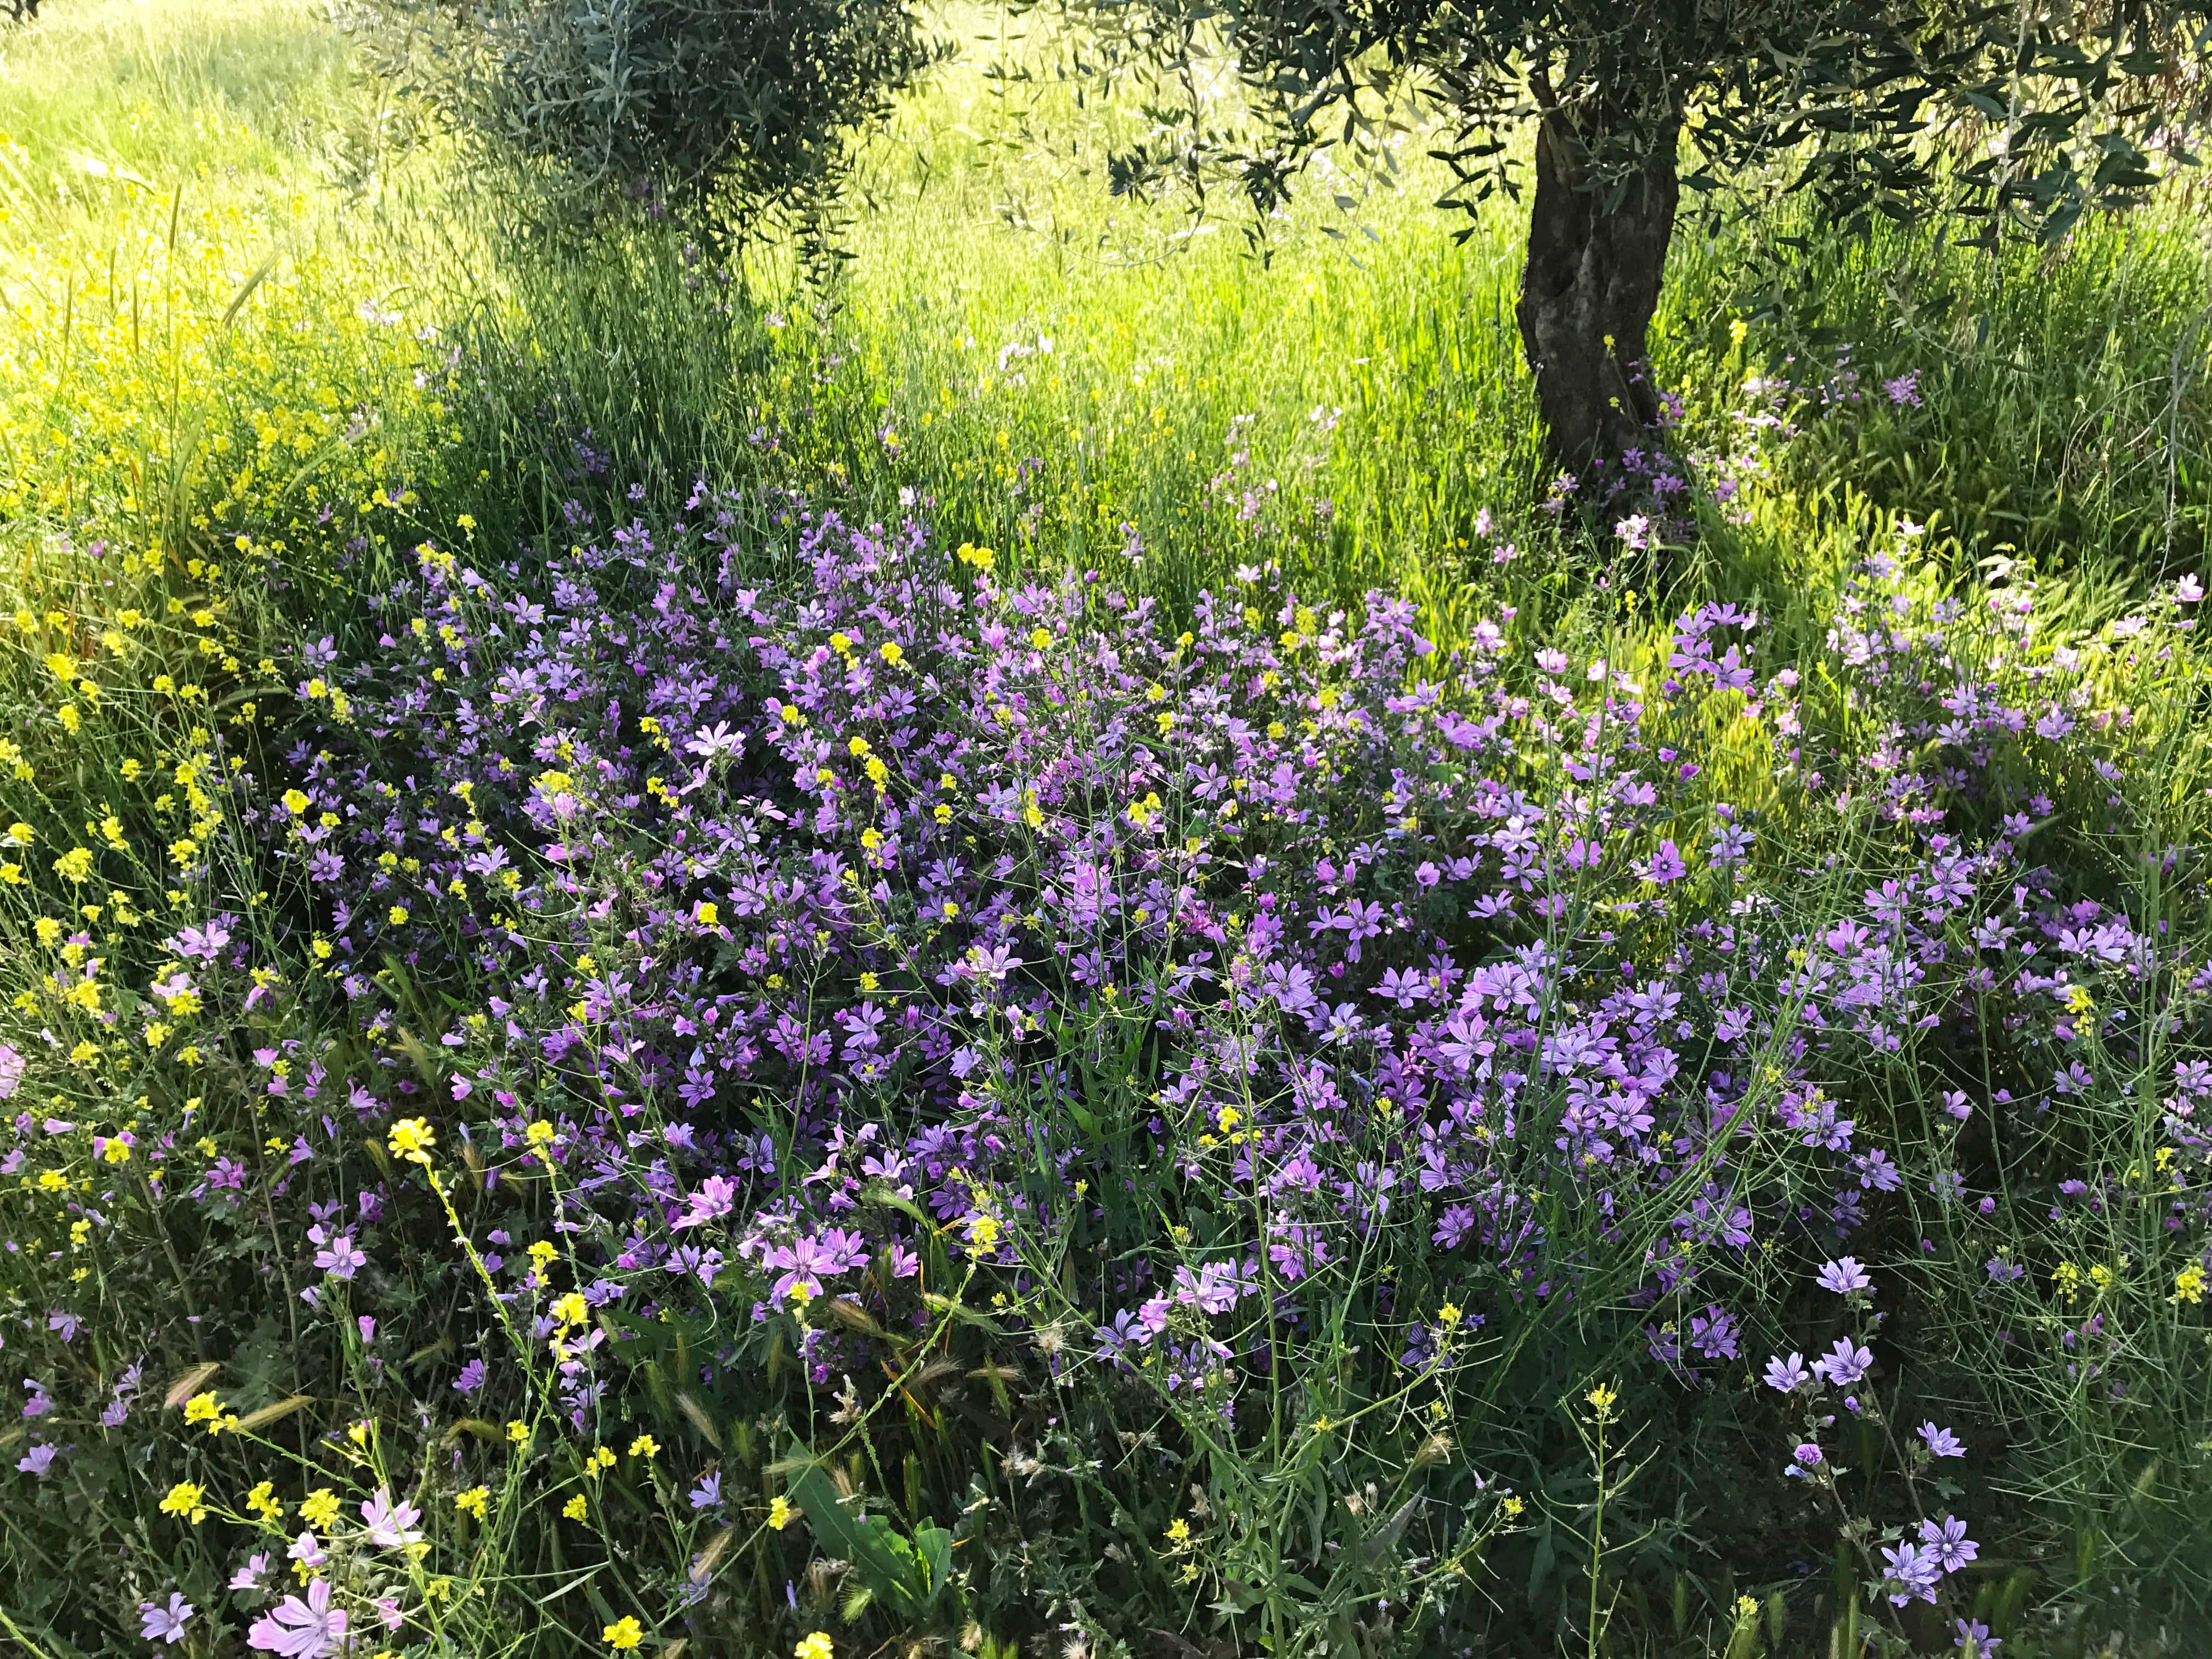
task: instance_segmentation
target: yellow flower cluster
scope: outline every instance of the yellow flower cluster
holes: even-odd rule
[[[413,330],[361,296],[382,291],[365,243],[312,234],[325,205],[305,196],[150,196],[134,187],[70,185],[64,155],[8,143],[21,178],[55,169],[52,210],[8,220],[17,243],[0,313],[0,514],[19,535],[0,634],[0,770],[12,786],[0,848],[0,1005],[62,1035],[75,1117],[99,1101],[198,1097],[173,1069],[198,1066],[208,1047],[196,978],[172,962],[143,982],[114,985],[115,963],[145,960],[144,942],[204,922],[214,910],[237,844],[229,776],[245,760],[217,763],[217,727],[253,728],[284,690],[273,658],[261,654],[270,570],[313,563],[355,533],[388,546],[408,508],[386,486],[404,465],[398,442],[451,434]],[[234,137],[228,117],[204,111],[194,132]],[[347,718],[343,692],[320,688],[333,716]],[[129,1163],[132,1143],[110,1139],[108,1161]],[[296,789],[284,799],[302,824],[310,804]],[[20,947],[33,934],[60,963]]]

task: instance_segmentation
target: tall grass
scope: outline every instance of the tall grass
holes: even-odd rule
[[[607,479],[687,483],[690,469],[791,479],[894,513],[897,490],[927,478],[939,522],[1043,563],[1112,566],[1138,548],[1146,587],[1184,598],[1248,553],[1253,527],[1286,570],[1346,600],[1382,580],[1419,594],[1443,616],[1498,574],[1474,523],[1487,509],[1539,562],[1554,549],[1533,403],[1512,321],[1523,216],[1502,199],[1457,243],[1460,222],[1430,206],[1443,183],[1411,143],[1395,191],[1320,176],[1258,245],[1232,210],[1111,199],[1099,174],[1119,115],[1078,109],[1062,88],[984,76],[978,65],[1002,56],[1037,67],[1046,54],[986,36],[865,151],[847,281],[831,294],[791,292],[787,262],[758,249],[734,275],[696,265],[679,234],[640,223],[580,259],[531,258],[477,289],[475,349],[495,370],[488,441],[540,453],[552,398],[612,460]],[[1686,393],[1692,447],[1725,447],[1747,374],[1785,379],[1808,395],[1783,401],[1808,428],[1783,480],[1810,532],[1867,506],[1932,521],[1964,569],[1990,556],[2026,560],[2116,595],[2198,556],[2208,513],[2208,270],[2194,216],[2181,204],[2086,226],[2063,250],[1981,254],[1923,228],[1839,241],[1789,204],[1750,215],[1711,240],[1687,224],[1675,247],[1654,342],[1661,377]],[[1917,404],[1881,389],[1911,375]]]

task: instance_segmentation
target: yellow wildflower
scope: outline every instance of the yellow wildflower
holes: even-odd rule
[[[202,1501],[204,1494],[201,1486],[191,1482],[179,1482],[172,1487],[160,1504],[160,1511],[185,1518],[189,1523],[197,1526],[208,1512]]]
[[[434,1132],[424,1119],[418,1117],[404,1120],[394,1125],[387,1139],[391,1152],[403,1159],[427,1166],[429,1162],[428,1149],[434,1143]]]

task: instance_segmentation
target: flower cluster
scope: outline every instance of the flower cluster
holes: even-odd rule
[[[71,935],[27,1008],[133,1046],[134,1071],[76,1071],[60,1039],[11,1041],[6,1089],[61,1103],[18,1117],[4,1168],[55,1227],[131,1234],[239,1240],[281,1215],[282,1313],[325,1341],[368,1401],[427,1363],[444,1377],[411,1428],[380,1408],[316,1443],[283,1595],[257,1551],[227,1581],[258,1648],[320,1654],[368,1620],[438,1630],[470,1604],[428,1558],[551,1486],[530,1526],[580,1540],[611,1503],[659,1503],[688,1543],[660,1589],[670,1620],[708,1618],[719,1553],[703,1540],[757,1503],[759,1548],[779,1551],[793,1505],[735,1463],[664,1481],[659,1435],[720,1446],[720,1418],[772,1407],[805,1440],[834,1444],[890,1404],[925,1412],[915,1380],[963,1317],[1016,1343],[1047,1390],[1152,1400],[1184,1434],[1246,1456],[1291,1437],[1317,1457],[1365,1413],[1478,1421],[1485,1372],[1535,1333],[1597,1320],[1644,1351],[1652,1389],[1722,1383],[1759,1339],[1826,1320],[1821,1346],[1769,1362],[1766,1381],[1808,1413],[1788,1471],[1834,1497],[1843,1476],[1820,1441],[1838,1413],[1878,1424],[1882,1272],[1970,1268],[2010,1366],[2039,1318],[2063,1340],[2053,1377],[2151,1386],[2084,1298],[2154,1275],[2177,1319],[2201,1300],[2205,1062],[2185,1058],[2149,1118],[2106,1079],[2180,1042],[2204,989],[2186,950],[2063,882],[2027,849],[2059,797],[2124,823],[2113,676],[2174,672],[2186,630],[2170,610],[2062,656],[2033,646],[2032,595],[2001,591],[1986,620],[1932,592],[1901,554],[1874,556],[1847,589],[1819,658],[1766,667],[1762,617],[1720,603],[1580,642],[1521,638],[1507,610],[1440,653],[1387,593],[1352,614],[1308,606],[1263,567],[1199,599],[1187,629],[1097,578],[1004,579],[992,551],[699,489],[680,525],[591,527],[542,563],[425,542],[349,637],[316,640],[294,667],[295,735],[257,757],[211,734],[192,770],[253,856],[255,896],[173,930],[130,982]],[[40,1288],[52,1365],[30,1395],[28,1480],[131,1425],[137,1374],[106,1384],[71,1346],[98,1293],[59,1273]],[[2095,1226],[2144,1218],[2130,1255],[2039,1284],[2021,1256],[2038,1204]],[[1521,1501],[1474,1474],[1400,1596],[1468,1560]],[[1948,1515],[1884,1553],[1890,1600],[1929,1599],[1977,1547]],[[2070,1136],[2106,1113],[2168,1136],[2147,1169],[2063,1175]],[[179,1398],[197,1459],[257,1442],[283,1401]],[[419,1348],[398,1258],[443,1254],[454,1316]],[[284,1537],[268,1490],[240,1516],[182,1480],[167,1513]],[[1899,1073],[1985,1053],[2008,1080],[1899,1092]],[[684,1408],[655,1419],[641,1384],[681,1353]],[[363,1499],[347,1528],[324,1472],[333,1449]],[[1409,1467],[1452,1466],[1450,1438],[1425,1425]],[[387,1447],[413,1442],[426,1473],[404,1498]],[[1807,1294],[1774,1294],[1777,1267],[1796,1260]],[[605,1639],[635,1646],[649,1626],[623,1613]],[[1219,1571],[1183,1550],[1174,1583]],[[1931,1421],[1917,1456],[1956,1454]]]

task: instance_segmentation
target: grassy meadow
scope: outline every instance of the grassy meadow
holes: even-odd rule
[[[1395,189],[1320,175],[1261,239],[1233,210],[1110,198],[1103,159],[1131,118],[1059,83],[1042,21],[947,9],[962,51],[861,145],[835,279],[803,282],[781,246],[722,256],[642,216],[581,243],[524,236],[318,8],[289,0],[55,0],[0,56],[0,1638],[32,1659],[97,1655],[2187,1655],[2212,1626],[2212,1053],[2207,658],[2197,632],[2212,498],[2212,254],[2193,191],[1992,257],[1936,228],[1840,240],[1788,199],[1677,235],[1654,346],[1693,486],[1633,536],[1592,534],[1553,481],[1513,325],[1522,213],[1439,214],[1439,171],[1407,140]]]

